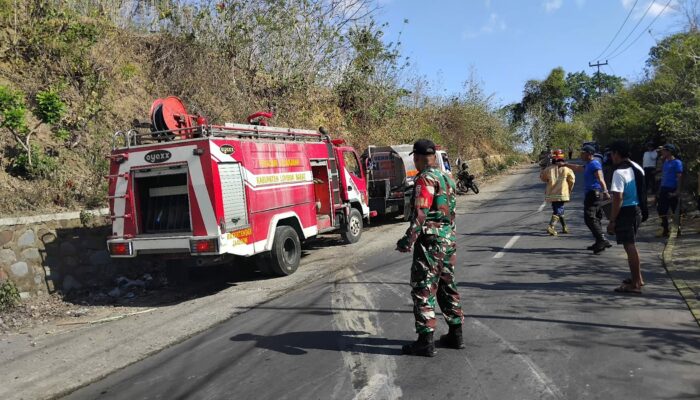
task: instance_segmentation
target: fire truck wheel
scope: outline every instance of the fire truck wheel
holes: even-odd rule
[[[342,237],[346,243],[351,244],[358,242],[361,236],[363,227],[363,221],[362,214],[356,209],[352,207],[350,214],[348,224],[342,233]]]
[[[294,228],[287,226],[277,226],[270,256],[270,262],[269,267],[274,275],[285,276],[290,275],[296,271],[300,263],[301,249],[301,244],[297,233]]]

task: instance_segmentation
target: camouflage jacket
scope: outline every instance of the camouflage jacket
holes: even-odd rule
[[[429,167],[416,177],[412,203],[413,209],[411,214],[410,225],[404,237],[399,242],[399,247],[409,248],[413,245],[420,235],[431,235],[450,240],[455,240],[456,185],[452,178],[433,167]]]

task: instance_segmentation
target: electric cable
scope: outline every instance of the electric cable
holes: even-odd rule
[[[593,60],[592,61],[600,59],[601,56],[608,50],[620,33],[624,27],[626,23],[630,17],[636,6],[639,0],[635,0],[635,1],[619,29],[618,30],[605,48],[597,57],[593,58]]]
[[[656,1],[652,0],[642,16],[640,18],[637,23],[624,39],[618,45],[615,49],[609,52],[607,57],[605,58],[609,59],[611,54],[615,53],[620,49],[639,26],[655,3],[655,2]],[[657,16],[659,15],[661,14],[657,14]]]
[[[669,0],[664,7],[654,18],[648,26],[626,47],[621,51],[609,57],[609,59],[612,59],[622,54],[627,50],[642,37],[645,33],[649,31],[651,27],[655,22],[665,11],[672,1],[673,0]]]

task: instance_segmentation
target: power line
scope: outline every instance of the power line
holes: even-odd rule
[[[611,71],[614,77],[615,76],[617,75],[615,71],[612,67],[611,65],[606,65]]]
[[[635,0],[635,1],[623,22],[613,37],[605,48],[598,56],[593,58],[593,60],[601,59],[599,58],[608,50],[620,33],[634,10],[639,0]]]
[[[651,8],[655,3],[656,2],[652,0],[642,16],[640,18],[636,25],[633,28],[624,39],[620,42],[616,48],[608,53],[608,59],[610,54],[614,54],[618,49],[624,45],[627,40],[633,34],[637,28],[641,23],[648,13]]]
[[[645,34],[643,33],[650,32],[651,27],[655,22],[665,11],[672,1],[673,0],[669,0],[661,11],[655,17],[647,27],[626,47],[621,51],[620,52],[609,57],[609,59],[613,59],[622,54],[627,50],[635,43]]]

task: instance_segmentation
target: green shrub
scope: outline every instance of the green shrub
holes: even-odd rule
[[[25,121],[26,109],[24,103],[24,98],[21,92],[12,90],[6,86],[0,85],[0,128],[5,128],[11,131],[21,131],[26,129],[26,119]]]
[[[36,116],[43,122],[49,124],[55,124],[60,121],[66,109],[65,103],[60,98],[57,92],[53,90],[39,91],[36,95],[37,108],[35,112]]]
[[[0,283],[0,311],[5,311],[10,309],[18,305],[20,301],[20,297],[18,289],[12,281],[8,279],[4,282]]]
[[[66,141],[71,138],[71,132],[68,130],[64,128],[60,128],[54,133],[57,138],[61,140]]]
[[[135,64],[131,63],[126,63],[126,64],[122,66],[119,70],[119,72],[121,76],[124,80],[129,80],[135,76],[138,72],[138,68]]]
[[[80,221],[82,225],[87,227],[93,221],[94,217],[95,216],[86,210],[81,210],[79,216]]]
[[[17,148],[15,151],[16,156],[11,160],[10,168],[14,174],[26,177],[30,179],[47,179],[52,177],[58,168],[58,164],[55,159],[44,154],[34,145],[32,145],[32,163],[30,164],[28,155],[22,148]]]

